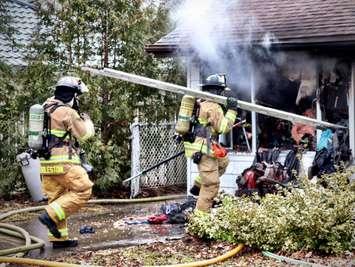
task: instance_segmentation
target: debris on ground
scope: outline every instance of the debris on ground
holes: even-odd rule
[[[191,236],[187,236],[182,239],[161,243],[157,243],[145,245],[95,251],[74,252],[58,258],[54,258],[51,260],[58,260],[72,263],[76,263],[106,266],[111,266],[134,267],[148,265],[162,265],[193,262],[208,259],[219,256],[226,253],[235,247],[234,245],[219,242],[202,240]],[[227,261],[212,266],[267,266],[274,267],[295,266],[286,263],[278,262],[273,259],[262,256],[261,252],[246,247],[243,251]],[[345,253],[344,255],[332,256],[318,255],[314,253],[304,252],[299,253],[286,256],[324,266],[354,266],[354,253]]]
[[[157,214],[165,209],[165,213],[170,213],[177,204],[171,201],[162,205],[158,203],[141,205],[132,207],[128,205],[122,206],[109,205],[105,206],[93,205],[87,206],[80,215],[73,216],[69,222],[69,227],[73,233],[79,233],[80,227],[87,226],[93,227],[95,234],[85,234],[78,236],[80,240],[78,249],[70,249],[51,254],[47,254],[46,259],[71,263],[107,266],[117,266],[128,267],[148,265],[156,265],[180,263],[184,263],[208,259],[222,255],[234,248],[236,246],[223,242],[203,240],[187,235],[182,238],[174,238],[179,234],[184,233],[184,225],[173,225],[166,223],[159,225],[152,225],[145,223],[134,226],[134,222],[146,221],[151,214]],[[290,254],[281,254],[281,255],[325,266],[355,266],[354,252],[347,252],[338,256],[321,255],[314,252],[301,252]],[[213,266],[276,266],[292,266],[263,256],[261,252],[246,247],[242,252],[227,261]],[[122,233],[122,237],[136,240],[141,237],[148,238],[147,234],[165,237],[165,239],[158,239],[144,243],[134,243],[122,246],[113,242],[120,239],[111,239],[115,229]],[[16,202],[6,205],[8,209],[20,208],[34,205],[30,201],[24,205]],[[183,227],[178,231],[170,227]],[[11,216],[12,222],[17,216]],[[36,213],[28,213],[33,217]],[[136,231],[138,235],[131,235]],[[131,221],[132,225],[126,223]],[[106,243],[102,243],[104,239]]]

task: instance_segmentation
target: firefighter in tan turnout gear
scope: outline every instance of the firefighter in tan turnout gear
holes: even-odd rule
[[[46,152],[41,154],[41,166],[42,184],[43,190],[48,197],[48,206],[46,206],[44,213],[39,216],[39,221],[49,229],[49,239],[52,243],[54,248],[67,247],[72,247],[78,244],[77,239],[69,239],[68,235],[67,220],[68,217],[79,210],[90,198],[93,184],[90,180],[86,171],[81,165],[81,161],[79,155],[80,151],[77,142],[84,142],[94,135],[94,126],[88,115],[78,113],[78,104],[77,96],[88,91],[86,85],[77,77],[67,76],[60,78],[56,86],[54,97],[48,99],[43,105],[46,116],[44,121],[48,132],[47,147]]]
[[[196,113],[196,121],[193,125],[193,138],[189,140],[184,139],[185,154],[187,158],[192,158],[194,163],[198,165],[199,175],[192,190],[199,191],[194,193],[199,194],[196,206],[196,210],[205,212],[209,212],[212,206],[213,200],[218,194],[220,181],[219,179],[225,172],[229,162],[226,149],[221,146],[218,142],[219,134],[223,134],[227,133],[231,130],[237,115],[237,99],[233,97],[227,97],[227,103],[226,107],[227,111],[225,114],[221,105],[211,101],[198,100],[198,107]],[[226,95],[226,80],[224,75],[215,74],[208,77],[202,86],[202,90],[211,93],[219,95]]]

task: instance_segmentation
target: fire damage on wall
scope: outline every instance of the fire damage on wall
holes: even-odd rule
[[[296,52],[274,54],[257,52],[257,56],[253,55],[252,60],[240,66],[234,66],[233,70],[224,71],[205,64],[202,68],[202,78],[217,71],[226,73],[229,80],[228,85],[240,100],[251,101],[264,106],[330,122],[348,127],[349,117],[348,97],[351,79],[351,63],[339,58],[312,57]],[[273,180],[273,185],[277,182],[287,182],[296,178],[300,173],[299,153],[305,153],[309,151],[316,151],[312,166],[304,173],[311,178],[321,174],[334,172],[338,166],[349,164],[351,157],[351,152],[349,148],[349,141],[348,130],[320,129],[317,140],[317,129],[311,126],[258,114],[256,118],[257,153],[254,164],[243,172],[241,178],[243,183],[239,184],[239,188],[256,188],[255,178],[249,179],[248,175],[261,176],[265,179]],[[251,112],[240,110],[238,115],[240,121],[247,120],[241,127],[235,127],[232,134],[224,139],[225,145],[237,152],[251,152],[252,132],[252,125]],[[287,151],[287,156],[283,164],[276,162],[281,151]],[[271,190],[270,183],[265,183],[269,185],[260,189],[261,194]],[[251,98],[252,90],[256,90],[254,100]],[[232,62],[222,66],[233,66]],[[248,179],[252,184],[247,184]],[[252,174],[248,173],[252,169]]]
[[[283,169],[273,169],[274,175],[269,175],[280,180],[292,178],[292,170],[302,169],[296,157],[313,154],[313,166],[308,171],[310,177],[335,171],[335,166],[343,162],[351,162],[348,135],[349,114],[348,94],[350,87],[350,62],[354,62],[354,48],[355,32],[352,0],[335,1],[313,0],[288,2],[280,0],[272,1],[233,1],[211,0],[209,1],[187,1],[173,12],[172,18],[176,29],[155,43],[147,47],[146,51],[164,56],[169,55],[181,55],[189,59],[189,86],[197,86],[198,79],[203,80],[210,74],[223,73],[227,75],[228,85],[239,99],[276,109],[311,117],[331,123],[344,125],[346,130],[320,129],[296,123],[292,124],[286,117],[282,120],[242,110],[238,114],[240,121],[247,120],[241,127],[234,127],[231,135],[223,136],[221,141],[234,152],[251,152],[236,154],[235,161],[244,160],[243,155],[258,151],[256,162],[262,162],[262,167],[255,171],[262,170],[262,174],[271,171],[271,167],[266,170],[266,163],[270,165],[278,155],[290,150],[283,165],[289,164],[287,176]],[[350,102],[353,109],[354,99]]]

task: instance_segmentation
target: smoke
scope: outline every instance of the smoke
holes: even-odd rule
[[[252,82],[255,87],[257,98],[260,103],[283,109],[289,110],[304,97],[314,96],[317,85],[317,68],[321,65],[330,65],[323,59],[310,57],[304,52],[291,53],[273,50],[273,45],[280,42],[273,33],[265,31],[252,11],[246,8],[248,1],[240,0],[183,0],[171,13],[171,19],[176,28],[177,35],[172,35],[173,38],[180,37],[176,42],[180,44],[179,50],[181,54],[200,60],[201,72],[204,78],[213,73],[226,73],[228,86],[237,92],[239,98],[249,101]]]
[[[191,46],[193,50],[200,58],[207,59],[210,61],[218,62],[225,45],[225,37],[222,32],[225,32],[231,29],[232,23],[228,10],[230,10],[237,1],[218,0],[186,0],[171,14],[171,18],[177,26],[177,30],[184,32],[188,42]]]
[[[171,18],[174,24],[178,33],[183,38],[179,40],[181,54],[193,56],[201,61],[203,67],[202,71],[205,76],[214,73],[223,73],[227,74],[228,84],[231,88],[237,88],[239,92],[244,91],[248,96],[250,92],[250,76],[252,69],[252,58],[249,52],[252,43],[254,30],[259,28],[257,21],[254,17],[249,14],[244,14],[238,11],[239,0],[184,0],[171,14]],[[270,47],[271,39],[269,35],[264,40],[266,49]]]
[[[262,42],[262,46],[266,48],[269,51],[273,42],[275,42],[277,39],[274,34],[270,33],[266,33],[263,38]]]

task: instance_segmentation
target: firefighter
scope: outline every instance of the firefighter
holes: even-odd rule
[[[75,239],[69,239],[67,225],[67,218],[71,215],[79,210],[90,198],[93,184],[90,180],[86,171],[81,165],[81,161],[79,155],[80,150],[78,143],[84,142],[94,135],[94,126],[88,115],[84,114],[79,114],[78,103],[78,96],[88,91],[87,87],[79,78],[70,76],[64,76],[58,80],[55,90],[54,97],[49,98],[43,105],[45,111],[47,115],[47,127],[49,134],[47,150],[41,157],[42,188],[48,198],[48,203],[44,212],[39,217],[40,222],[48,228],[49,241],[52,242],[53,248],[70,247],[75,247],[79,242]]]
[[[237,112],[237,99],[233,97],[227,97],[227,103],[226,107],[227,111],[225,114],[221,105],[212,101],[207,101],[199,100],[199,107],[197,116],[197,122],[194,127],[194,134],[195,138],[193,142],[184,141],[185,153],[186,157],[192,158],[194,163],[198,165],[199,175],[195,181],[191,193],[199,194],[196,206],[196,210],[205,212],[209,212],[212,206],[213,199],[217,196],[220,182],[219,177],[224,174],[229,162],[226,149],[219,145],[218,140],[219,134],[224,134],[230,131],[236,118]],[[224,75],[215,74],[208,77],[202,86],[202,90],[213,94],[222,95],[226,95],[226,83]]]

